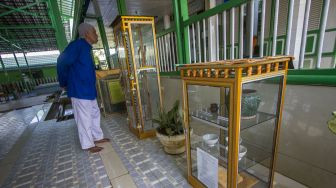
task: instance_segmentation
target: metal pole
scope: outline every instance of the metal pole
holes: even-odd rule
[[[197,39],[198,43],[197,41],[198,45],[198,62],[201,62],[201,47],[200,32],[200,23],[198,20],[197,25]]]
[[[178,64],[182,64],[186,63],[185,59],[184,46],[182,42],[183,40],[183,30],[182,21],[181,17],[183,16],[182,13],[180,13],[180,10],[181,3],[188,3],[186,2],[182,2],[178,0],[172,0],[173,6],[174,19],[175,23],[176,32],[176,36],[177,52]],[[181,10],[181,12],[183,11],[185,11],[186,10]],[[186,37],[185,35],[184,37]],[[188,14],[188,11],[187,12]]]
[[[273,33],[272,51],[272,56],[275,56],[276,54],[276,47],[277,33],[278,21],[279,5],[279,0],[275,0],[275,9],[274,18]]]
[[[242,59],[243,57],[243,51],[244,47],[243,40],[244,24],[244,5],[243,3],[240,7],[240,20],[239,35],[240,33],[239,42],[239,58]]]
[[[188,46],[187,47],[186,51],[187,51],[189,52],[185,54],[188,54],[189,58],[189,61],[187,61],[190,65],[191,61],[191,43],[190,45],[191,42],[189,37],[190,35],[190,30],[189,26],[190,25],[186,26],[187,30],[188,41],[186,38],[184,39]]]
[[[23,55],[28,69],[30,76],[31,79],[33,79],[33,76],[30,68],[26,57],[25,52],[23,52]]]
[[[22,74],[21,67],[20,67],[15,53],[13,49],[13,52],[12,52],[16,63],[21,76],[22,78]]]
[[[161,39],[159,38],[157,38],[158,49],[160,56],[160,71],[163,72],[163,67],[164,63],[163,58],[163,52],[161,46]]]
[[[219,59],[219,28],[218,30],[219,26],[219,20],[218,16],[220,15],[216,14],[216,26],[215,24],[216,30],[216,58],[217,62]]]
[[[171,39],[171,47],[173,55],[173,71],[176,71],[176,66],[175,68],[176,64],[176,55],[175,54],[176,46],[174,45],[176,40],[175,39],[175,32],[172,32]]]
[[[288,16],[287,31],[286,42],[285,55],[289,55],[290,47],[291,35],[293,15],[294,4],[294,0],[289,0]]]
[[[127,15],[127,9],[125,0],[117,0],[117,4],[118,10],[119,15]]]
[[[262,11],[261,26],[261,31],[260,42],[259,47],[260,45],[259,53],[260,57],[263,57],[264,45],[264,39],[265,23],[265,18],[266,4],[266,0],[262,0]]]
[[[206,19],[203,19],[203,40],[204,46],[203,44],[204,56],[204,62],[208,61],[207,60],[207,56],[206,43],[206,26],[205,28],[206,23]]]
[[[320,24],[320,32],[318,42],[319,40],[318,44],[317,61],[316,68],[320,68],[321,64],[322,54],[324,39],[325,32],[326,28],[328,13],[329,8],[330,0],[324,0],[324,5],[322,11],[321,19]]]
[[[250,15],[250,21],[249,36],[249,58],[252,58],[253,56],[253,35],[254,19],[254,0],[252,0],[251,2],[250,0],[250,5],[249,9]]]
[[[56,37],[58,49],[62,52],[66,47],[68,44],[65,33],[64,27],[62,22],[61,17],[58,6],[57,1],[53,0],[48,0],[47,2],[49,9],[48,13],[50,18],[52,22],[52,24],[56,32]]]
[[[20,73],[21,81],[23,80],[21,68],[20,67],[16,56],[14,50],[13,51],[13,55],[15,60],[18,67],[18,69]],[[22,86],[22,91],[24,88],[23,87],[25,86]]]
[[[227,56],[226,53],[227,53],[226,49],[227,51],[226,44],[227,46],[226,35],[227,37],[226,30],[226,11],[224,11],[222,16],[223,32],[223,60],[226,60]]]
[[[208,30],[207,30],[209,34],[208,35],[208,54],[210,63],[212,61],[214,61],[214,58],[212,52],[213,52],[213,48],[212,50],[213,46],[212,34],[214,31],[212,29],[212,23],[213,25],[212,19],[210,16],[208,19]]]
[[[161,56],[161,65],[160,63],[161,70],[159,71],[164,72],[164,62],[165,64],[164,59],[164,52],[162,48],[162,44],[161,39],[163,36],[162,36],[158,38],[159,41],[158,46]]]
[[[170,68],[171,58],[170,60],[170,55],[169,40],[168,35],[167,33],[164,37],[165,41],[166,53],[165,53],[167,57],[167,65],[166,63],[167,67],[167,71],[169,72],[171,71]]]
[[[190,62],[190,57],[189,53],[185,53],[187,52],[187,50],[189,50],[190,53],[190,48],[188,49],[188,43],[190,42],[189,35],[189,27],[187,26],[185,26],[183,30],[184,48],[185,52],[184,51],[185,57],[185,62]],[[189,19],[188,6],[188,0],[179,0],[180,4],[180,8],[182,21],[185,21]],[[182,27],[182,22],[181,25]]]
[[[231,42],[231,57],[229,58],[234,59],[234,25],[235,27],[234,20],[234,14],[235,8],[233,7],[230,12],[231,13],[230,16],[230,25],[231,29],[230,27],[231,31],[230,34],[231,34],[230,38]]]
[[[171,36],[170,34],[172,33],[168,33],[167,36],[168,53],[169,61],[169,71],[172,71],[173,64],[172,66],[173,63],[172,56],[172,49],[170,44],[171,38],[170,40]]]
[[[309,16],[310,12],[311,0],[307,0],[306,3],[305,13],[304,20],[303,30],[301,42],[301,46],[299,60],[299,67],[300,69],[303,68],[304,57],[305,55],[306,42],[307,34],[308,24]]]
[[[0,62],[3,70],[7,79],[8,82],[9,78],[8,80],[8,74],[5,66],[2,59],[1,54],[0,57]]]
[[[102,18],[99,5],[97,1],[98,0],[92,0],[93,6],[94,6],[95,14],[97,17],[97,22],[99,31],[103,45],[104,50],[106,59],[109,69],[111,69],[112,68],[110,56],[109,47],[106,35],[104,23]],[[113,67],[115,67],[114,65]]]
[[[164,62],[163,67],[164,72],[165,72],[169,71],[167,70],[167,66],[168,62],[166,58],[166,47],[165,40],[165,36],[162,36],[161,38],[161,42],[163,53]]]
[[[196,63],[196,42],[195,31],[195,27],[193,23],[192,26],[192,35],[193,49],[193,57],[194,59],[193,63]]]

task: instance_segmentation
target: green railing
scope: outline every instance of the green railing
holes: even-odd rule
[[[277,30],[278,12],[281,7],[276,3],[279,0],[267,1],[267,3],[271,2],[270,8],[271,8],[270,15],[259,14],[259,23],[257,39],[259,44],[262,40],[264,45],[259,45],[259,52],[255,52],[253,44],[253,35],[246,34],[254,30],[250,28],[242,30],[244,19],[251,19],[240,10],[252,8],[251,4],[257,1],[237,0],[228,2],[217,6],[197,15],[188,16],[188,9],[185,8],[187,3],[184,0],[178,3],[174,1],[174,13],[179,10],[178,15],[181,17],[174,20],[182,20],[182,23],[160,33],[156,36],[162,37],[171,32],[181,30],[181,41],[182,45],[177,45],[177,51],[183,51],[182,58],[178,57],[180,63],[193,63],[214,61],[226,59],[260,57],[265,56],[290,54],[292,25],[290,23],[290,16],[293,17],[293,12],[298,10],[289,11],[293,1],[288,0],[287,18],[285,35],[278,35]],[[288,76],[288,84],[322,85],[335,86],[335,82],[336,46],[336,41],[332,50],[321,50],[323,45],[323,36],[321,39],[321,34],[328,33],[328,36],[334,36],[329,33],[336,32],[336,28],[327,29],[323,23],[325,20],[324,13],[328,7],[324,3],[321,11],[319,28],[314,30],[303,30],[306,36],[300,36],[305,43],[301,44],[300,50],[304,52],[303,58],[297,56],[294,64],[297,70],[290,70]],[[162,76],[177,76],[179,73],[173,70],[165,70]],[[265,13],[266,5],[261,1],[257,2],[261,3],[261,11]],[[264,18],[268,16],[272,17],[267,22]],[[264,33],[267,27],[269,33]],[[213,28],[209,29],[209,25],[213,25]],[[248,50],[244,49],[245,44]],[[307,71],[307,68],[314,70]],[[244,38],[245,34],[249,36]]]
[[[166,72],[175,71],[176,69],[175,63],[176,64],[178,64],[177,61],[176,40],[176,34],[174,26],[157,34],[156,37],[158,53],[160,68],[160,72]]]

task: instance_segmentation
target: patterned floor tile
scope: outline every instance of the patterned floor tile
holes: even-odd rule
[[[22,134],[27,127],[32,121],[36,116],[37,120],[36,122],[41,119],[43,114],[45,114],[38,111],[40,111],[44,112],[44,110],[47,110],[50,106],[50,104],[45,104],[43,105],[39,105],[19,110],[15,110],[7,113],[5,113],[1,116],[0,117],[0,161],[4,159],[5,156],[10,150],[18,139]],[[39,116],[36,115],[39,114]]]
[[[34,131],[31,137],[23,149],[19,158],[12,169],[11,173],[2,186],[5,188],[10,187],[111,187],[108,177],[99,154],[91,154],[81,149],[79,142],[77,130],[74,120],[67,120],[69,121],[58,122],[52,121],[40,122]]]
[[[112,146],[123,162],[130,174],[133,180],[138,187],[151,188],[157,188],[155,187],[163,188],[191,186],[187,183],[186,176],[187,163],[185,159],[185,154],[177,155],[167,155],[163,150],[163,148],[157,138],[151,138],[140,140],[129,131],[125,116],[116,114],[112,115],[109,115],[102,119],[102,127],[106,137],[111,138]]]

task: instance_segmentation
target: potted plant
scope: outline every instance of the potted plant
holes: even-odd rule
[[[167,112],[163,109],[160,110],[158,119],[153,119],[154,122],[159,124],[159,125],[156,130],[156,134],[158,138],[164,147],[164,151],[169,154],[179,154],[184,152],[185,150],[185,139],[184,130],[182,122],[182,118],[180,114],[179,113],[179,101],[177,100],[174,104],[172,108],[172,109]]]

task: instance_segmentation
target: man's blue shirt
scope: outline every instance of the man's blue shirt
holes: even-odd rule
[[[59,83],[61,87],[66,87],[67,91],[68,97],[74,97],[74,98],[91,100],[95,99],[97,95],[96,86],[96,79],[94,65],[93,60],[91,54],[92,46],[84,39],[77,39],[69,44],[65,49],[60,55],[57,60],[57,71]]]

